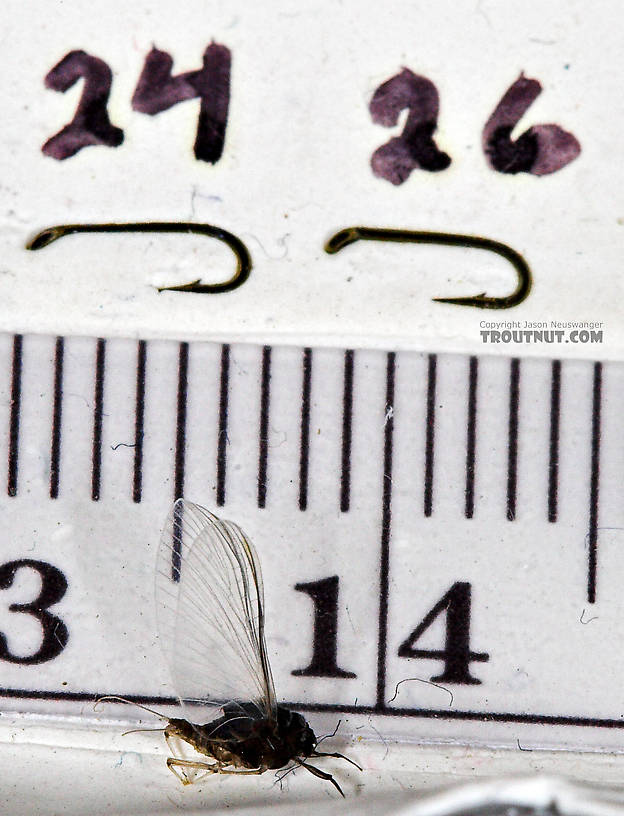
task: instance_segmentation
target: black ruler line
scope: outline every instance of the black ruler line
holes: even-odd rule
[[[57,337],[55,345],[54,372],[51,451],[50,462],[50,498],[56,499],[59,493],[62,415],[63,379],[64,345],[64,337]]]
[[[9,496],[13,497],[17,495],[19,456],[19,440],[21,400],[22,356],[23,336],[18,334],[13,337],[13,345],[11,375],[11,398],[9,430],[8,468],[7,491]]]
[[[509,722],[531,724],[624,729],[624,718],[596,718],[567,715],[550,715],[508,712],[491,712],[405,708],[389,706],[380,711],[377,706],[288,701],[280,704],[289,709],[315,712],[377,714],[384,716],[427,718],[446,720],[467,720],[487,722]],[[135,702],[148,705],[153,704],[180,706],[179,698],[170,696],[141,695],[113,692],[62,692],[5,688],[0,688],[0,697],[23,699],[87,702],[94,701],[101,697],[116,696]]]
[[[307,347],[303,351],[303,359],[301,411],[300,440],[299,485],[299,509],[304,512],[307,508],[308,488],[309,460],[310,403],[311,392],[312,358],[312,349]]]
[[[100,337],[97,341],[96,352],[93,424],[92,453],[91,499],[97,502],[100,498],[101,478],[102,447],[102,431],[104,388],[106,341]]]
[[[142,498],[142,478],[143,456],[145,399],[146,365],[146,356],[147,352],[146,341],[139,340],[137,347],[136,391],[135,400],[135,427],[133,481],[133,499],[134,503],[140,503]]]
[[[593,373],[593,386],[591,440],[591,467],[589,513],[589,524],[588,593],[588,603],[594,603],[596,599],[597,550],[598,532],[599,488],[600,447],[601,433],[601,408],[602,386],[602,366],[601,362],[595,362]]]
[[[507,491],[507,520],[514,521],[516,516],[517,482],[518,438],[519,401],[520,360],[512,357],[510,365],[509,394],[508,452]]]
[[[230,344],[223,344],[221,349],[220,370],[219,415],[217,450],[216,484],[216,501],[218,506],[223,506],[225,502],[226,488],[226,462],[228,434],[229,378],[230,356]]]
[[[424,479],[424,515],[430,518],[433,508],[433,484],[435,440],[435,410],[437,367],[437,354],[428,354],[428,361],[427,397],[426,414],[425,470]]]
[[[354,358],[354,353],[352,349],[346,349],[344,356],[343,410],[342,433],[340,506],[341,512],[348,512],[350,507],[351,456],[352,432],[353,390]]]
[[[467,425],[466,464],[465,509],[465,518],[473,519],[474,508],[475,464],[477,412],[478,361],[475,356],[471,356],[469,362],[469,383]]]
[[[28,699],[55,700],[59,701],[63,700],[81,702],[87,702],[91,701],[95,702],[98,698],[108,696],[119,696],[132,702],[147,704],[180,705],[179,698],[175,697],[157,696],[149,696],[130,694],[117,695],[119,694],[83,692],[55,692],[40,690],[27,690],[8,688],[0,688],[0,697],[23,699]]]
[[[380,590],[377,679],[377,699],[375,711],[385,710],[386,702],[386,667],[389,578],[391,517],[392,482],[393,435],[394,425],[395,352],[389,352],[387,356],[386,371],[386,383],[384,441],[382,487],[381,548],[380,563]]]
[[[180,342],[179,349],[177,399],[175,463],[174,468],[174,500],[183,497],[184,489],[186,442],[187,395],[188,383],[188,367],[189,345],[185,342]],[[177,506],[174,513],[172,555],[172,579],[175,583],[180,581],[181,559],[181,523],[180,510]]]
[[[561,360],[553,360],[551,367],[550,429],[549,458],[548,487],[548,520],[553,523],[557,521],[558,509],[558,484],[559,462],[560,418],[561,394]]]
[[[257,485],[258,483],[257,503],[259,508],[264,508],[266,504],[267,482],[268,448],[270,393],[271,365],[271,346],[264,346],[262,357],[261,382],[261,398],[259,432],[259,456]]]
[[[376,706],[329,704],[286,702],[282,705],[296,710],[338,713],[354,713],[377,714],[388,716],[442,719],[451,720],[468,720],[488,722],[508,722],[534,724],[613,728],[620,729],[624,728],[624,718],[595,718],[560,715],[526,714],[509,712],[483,712],[477,711],[447,710],[385,707],[382,711]]]

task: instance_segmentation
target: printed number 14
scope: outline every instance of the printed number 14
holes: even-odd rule
[[[430,678],[432,682],[443,682],[447,684],[478,685],[482,682],[470,673],[470,663],[475,662],[488,662],[489,654],[470,650],[471,584],[467,582],[455,582],[451,587],[432,608],[399,647],[398,656],[408,658],[434,659],[443,661],[444,669],[441,673]],[[314,606],[313,633],[313,654],[309,665],[304,669],[296,669],[292,674],[302,676],[353,678],[356,674],[339,668],[337,661],[338,599],[339,579],[337,575],[314,582],[296,584],[295,589],[310,595]],[[426,649],[414,648],[417,641],[440,615],[446,615],[445,628],[446,634],[444,649]]]

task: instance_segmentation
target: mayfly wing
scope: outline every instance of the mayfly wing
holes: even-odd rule
[[[264,599],[260,565],[252,544],[236,524],[221,520],[205,509],[186,500],[177,499],[164,526],[158,553],[156,575],[156,601],[159,639],[168,664],[176,692],[187,710],[187,719],[200,724],[215,716],[201,709],[231,702],[240,704],[242,715],[274,718],[276,710],[275,696],[264,636]]]

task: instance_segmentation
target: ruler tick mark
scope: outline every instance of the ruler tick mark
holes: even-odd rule
[[[432,513],[434,461],[435,436],[435,408],[437,369],[437,354],[428,354],[428,363],[427,401],[426,414],[425,470],[424,481],[424,515],[429,518]]]
[[[396,354],[390,351],[387,355],[386,374],[386,393],[384,414],[387,418],[384,428],[384,451],[383,455],[381,541],[380,576],[379,630],[378,641],[377,696],[375,711],[383,711],[386,707],[386,669],[389,577],[392,483],[393,436],[394,424],[394,415],[389,409],[394,407],[395,375]]]
[[[92,457],[92,472],[91,497],[93,501],[98,501],[100,497],[101,475],[101,464],[102,456],[101,452],[103,409],[105,365],[106,341],[100,337],[97,341],[96,352],[93,428]]]
[[[8,473],[7,491],[9,496],[14,497],[17,493],[19,442],[19,434],[21,403],[22,350],[23,338],[19,334],[14,336],[13,341],[11,384],[11,400],[9,430]]]
[[[518,358],[512,358],[510,365],[509,396],[508,450],[507,493],[507,520],[514,521],[516,516],[517,480],[518,438],[519,403],[520,362]]]
[[[312,356],[312,348],[303,348],[303,365],[302,388],[300,447],[299,486],[299,509],[304,512],[307,508],[309,457],[310,402],[311,392]]]
[[[354,365],[354,353],[352,349],[345,350],[344,361],[343,411],[341,464],[341,491],[340,506],[341,512],[348,512],[350,507],[351,448],[352,440],[353,381]]]
[[[550,432],[549,476],[548,481],[548,520],[553,523],[557,521],[558,507],[558,482],[559,460],[560,412],[561,386],[561,361],[553,359],[551,374]]]
[[[465,518],[473,519],[474,509],[475,462],[476,441],[477,411],[478,358],[471,356],[469,362],[469,384],[467,426],[466,463],[465,512]]]
[[[259,443],[258,486],[257,504],[259,508],[264,508],[266,504],[267,480],[268,448],[270,395],[271,363],[271,346],[264,346],[262,356],[261,383],[261,403],[260,410]]]
[[[188,379],[188,367],[189,345],[185,342],[180,342],[179,348],[176,429],[176,439],[174,477],[174,501],[182,497],[184,490],[186,434],[187,401]],[[172,580],[176,582],[180,581],[181,555],[181,519],[176,509],[173,528],[174,532],[174,539],[172,547]]]
[[[54,499],[58,498],[60,473],[61,434],[62,412],[63,380],[64,342],[64,337],[57,337],[55,345],[53,398],[52,431],[50,466],[50,498]]]
[[[592,417],[591,448],[590,506],[589,511],[589,528],[588,599],[588,603],[595,603],[596,597],[597,551],[598,527],[599,481],[601,422],[602,372],[602,365],[599,361],[594,364],[593,379]]]
[[[216,501],[218,506],[223,506],[225,501],[226,459],[226,455],[228,420],[229,386],[229,372],[230,348],[229,344],[223,344],[221,350],[220,373],[219,412],[218,440],[217,445],[217,482]]]
[[[185,466],[186,428],[188,373],[188,362],[189,348],[188,343],[182,342],[179,346],[178,381],[177,396],[176,435],[174,482],[174,500],[183,497],[184,488]]]
[[[135,411],[135,437],[133,483],[133,500],[136,504],[141,502],[142,494],[142,476],[143,454],[144,426],[145,396],[146,356],[146,341],[140,340],[137,347],[137,365]]]

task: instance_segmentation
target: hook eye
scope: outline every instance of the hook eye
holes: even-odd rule
[[[222,228],[207,224],[179,222],[138,222],[134,223],[80,224],[59,225],[46,228],[37,234],[25,247],[29,250],[39,250],[67,235],[79,233],[118,233],[133,232],[156,233],[193,233],[220,240],[230,248],[236,257],[237,267],[233,276],[224,282],[209,284],[201,284],[201,278],[186,284],[158,287],[158,291],[176,291],[214,294],[232,291],[240,286],[248,279],[252,266],[251,257],[245,245],[238,237]]]
[[[358,240],[368,240],[407,243],[436,244],[450,246],[461,246],[494,252],[507,260],[515,269],[517,276],[517,285],[513,292],[503,297],[488,296],[484,293],[472,296],[458,297],[444,297],[432,298],[437,302],[487,309],[506,309],[519,305],[529,294],[532,283],[530,267],[521,255],[506,244],[491,239],[461,234],[384,228],[358,227],[348,227],[334,234],[325,245],[325,251],[330,254],[335,254]]]

